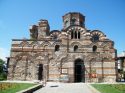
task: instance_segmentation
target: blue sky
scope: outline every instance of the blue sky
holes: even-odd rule
[[[124,26],[125,28],[125,0],[0,0],[0,57],[4,59],[5,59],[5,57],[10,55],[9,50],[10,52],[11,45],[11,41],[12,39],[16,39],[29,38],[29,26],[35,24],[41,19],[47,19],[49,22],[51,29],[51,30],[58,29],[62,29],[62,17],[65,13],[72,12],[80,12],[84,15],[86,16],[86,20],[85,25],[86,23],[86,28],[92,30],[96,29],[100,30],[106,34],[108,38],[114,41],[115,43],[115,47],[118,51],[118,53],[120,53],[125,50],[125,42],[124,44],[125,37],[124,30],[125,32]]]

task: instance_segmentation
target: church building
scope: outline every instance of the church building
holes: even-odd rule
[[[115,82],[116,80],[116,64],[115,60],[116,54],[116,50],[114,47],[114,42],[106,37],[106,36],[102,31],[98,30],[90,30],[86,28],[85,23],[85,16],[80,13],[76,12],[69,12],[62,17],[63,21],[63,26],[61,30],[54,30],[50,31],[50,29],[49,22],[45,19],[40,20],[37,25],[32,25],[29,30],[30,35],[30,39],[12,39],[12,43],[8,68],[8,75],[7,79],[10,80],[35,81],[34,80],[44,81],[63,82]],[[54,24],[57,25],[59,24]]]

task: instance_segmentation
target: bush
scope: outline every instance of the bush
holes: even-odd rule
[[[4,72],[0,74],[0,80],[6,80],[7,78],[7,74]]]

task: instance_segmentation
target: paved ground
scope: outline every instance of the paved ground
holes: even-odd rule
[[[83,83],[54,83],[48,82],[46,86],[47,87],[44,87],[40,89],[33,93],[93,93],[90,88],[89,88],[87,84]]]

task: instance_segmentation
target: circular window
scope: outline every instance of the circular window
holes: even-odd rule
[[[92,41],[95,42],[99,41],[99,35],[93,35],[92,37]]]

